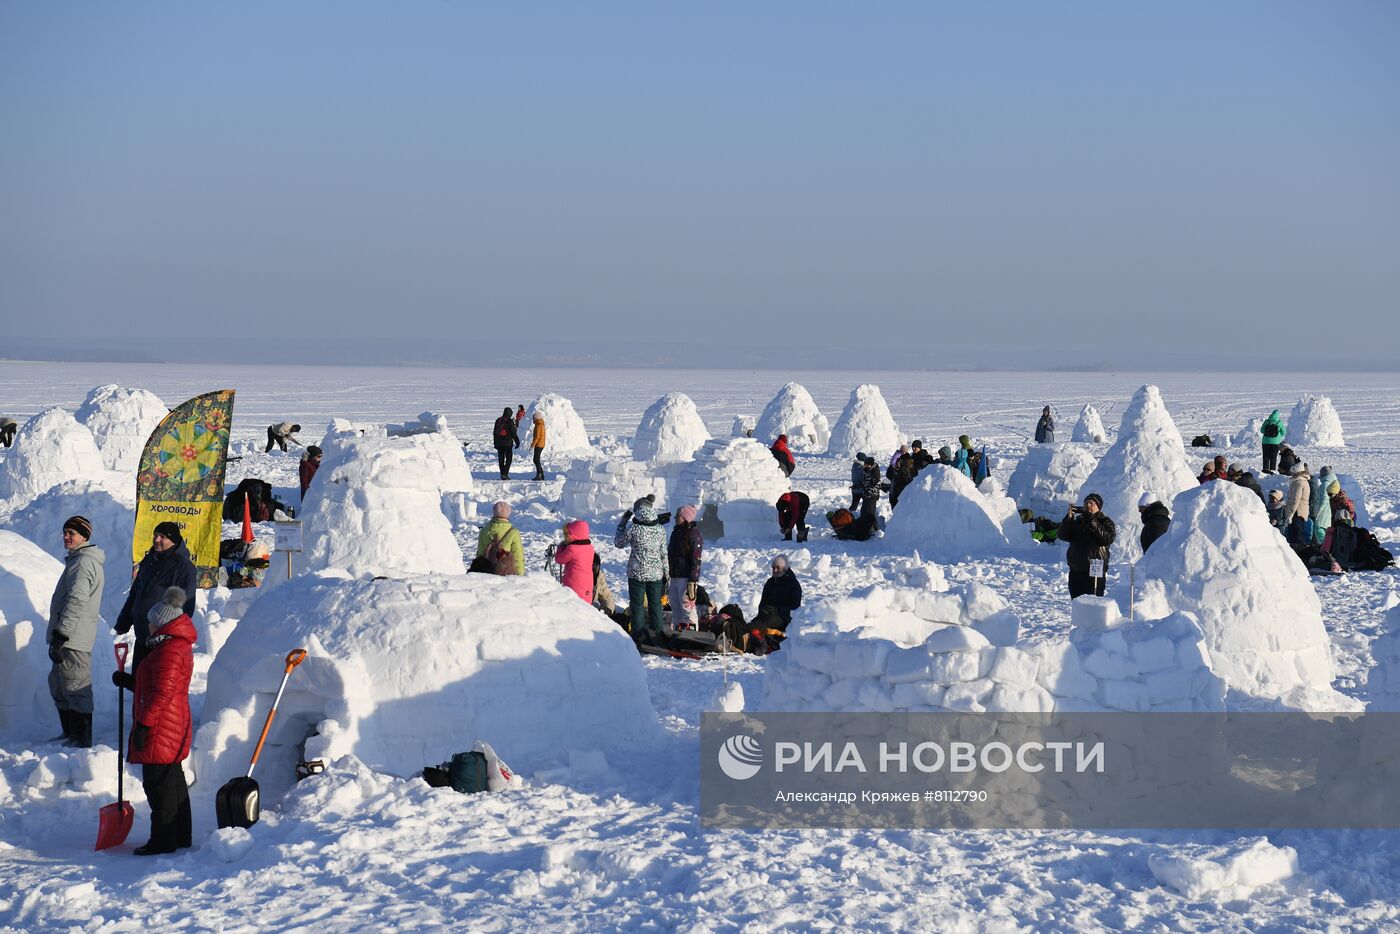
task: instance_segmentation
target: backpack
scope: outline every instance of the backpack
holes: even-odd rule
[[[1351,570],[1382,570],[1396,563],[1393,554],[1381,545],[1369,528],[1339,527],[1352,529],[1355,534],[1355,546],[1346,565]]]
[[[1191,447],[1213,447],[1213,442],[1210,436],[1204,433],[1193,438],[1191,442]]]
[[[496,575],[511,576],[516,575],[516,565],[514,556],[508,548],[503,547],[502,543],[504,534],[489,543],[484,556]]]
[[[483,752],[476,750],[454,754],[446,769],[451,787],[457,792],[472,794],[488,791],[489,786],[489,773],[487,757]]]

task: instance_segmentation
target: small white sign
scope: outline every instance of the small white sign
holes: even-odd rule
[[[1091,559],[1089,562],[1089,576],[1092,578],[1103,578],[1105,575],[1105,563],[1103,559]]]
[[[275,538],[274,551],[299,553],[303,551],[302,524],[301,520],[290,520],[274,522],[275,532]]]

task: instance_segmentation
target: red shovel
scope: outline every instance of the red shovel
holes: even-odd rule
[[[119,758],[118,777],[118,802],[103,806],[100,810],[99,831],[95,851],[121,845],[125,841],[133,825],[134,807],[124,800],[124,751],[126,739],[124,721],[124,689],[118,685],[119,705],[119,737],[117,749]],[[120,670],[124,672],[129,647],[124,642],[114,645],[115,657]]]

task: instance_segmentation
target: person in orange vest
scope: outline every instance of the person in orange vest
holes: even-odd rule
[[[544,420],[540,412],[535,412],[532,429],[531,444],[533,451],[533,461],[536,473],[532,480],[539,481],[545,479],[541,459],[546,442],[546,428]]]

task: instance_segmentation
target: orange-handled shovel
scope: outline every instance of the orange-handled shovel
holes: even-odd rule
[[[305,658],[308,652],[304,649],[295,649],[286,656],[284,676],[256,745],[246,774],[227,781],[216,793],[215,800],[217,825],[220,829],[228,827],[250,827],[260,819],[260,790],[256,781],[251,777],[270,730],[271,725],[291,673]]]
[[[133,825],[134,811],[133,805],[124,800],[124,753],[126,740],[124,721],[124,689],[118,685],[119,707],[119,734],[117,746],[119,764],[118,771],[118,802],[100,807],[99,830],[95,851],[120,845],[125,841]],[[113,646],[118,669],[124,672],[129,647],[123,642]]]

